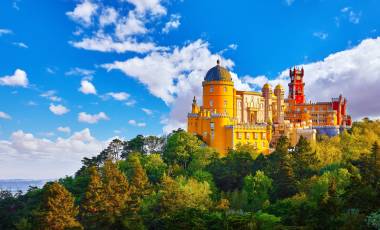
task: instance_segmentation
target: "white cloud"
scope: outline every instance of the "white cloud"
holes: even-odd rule
[[[0,36],[8,34],[12,34],[13,32],[11,30],[7,29],[0,29]]]
[[[328,33],[322,32],[315,32],[314,31],[313,36],[318,38],[322,40],[323,40],[327,39],[328,35]]]
[[[9,140],[0,140],[0,172],[1,178],[15,178],[42,179],[51,178],[53,179],[67,175],[71,175],[80,168],[81,164],[80,160],[84,157],[90,157],[97,154],[106,147],[107,141],[100,141],[93,137],[89,129],[84,129],[75,133],[66,139],[60,137],[53,140],[42,138],[36,138],[33,134],[25,132],[21,130],[12,133]]]
[[[63,127],[61,126],[57,128],[57,131],[69,134],[70,132],[71,134],[71,130],[70,127]]]
[[[80,23],[87,26],[91,24],[92,22],[92,18],[98,8],[98,5],[94,3],[93,3],[89,0],[85,0],[78,4],[73,11],[65,13],[67,14],[71,19]]]
[[[65,75],[68,76],[77,76],[88,77],[92,77],[92,76],[95,72],[94,70],[90,70],[77,67],[73,68],[72,67],[69,71],[65,72]]]
[[[116,41],[110,36],[102,34],[98,34],[97,36],[90,38],[85,38],[78,42],[70,42],[74,47],[83,49],[88,50],[104,52],[110,52],[123,53],[128,51],[140,53],[145,53],[152,50],[156,49],[155,44],[151,42],[138,42],[130,38],[124,41]]]
[[[130,96],[128,93],[122,92],[109,92],[111,93],[107,93],[107,95],[112,97],[114,99],[119,101],[123,101],[127,100]]]
[[[116,37],[122,41],[126,39],[128,39],[129,36],[139,34],[144,34],[148,32],[147,28],[145,28],[144,22],[140,19],[137,16],[134,11],[130,11],[127,18],[124,17],[119,20],[117,24],[115,29],[115,33]]]
[[[59,105],[50,104],[49,109],[53,114],[58,115],[62,115],[68,113],[70,110],[64,106],[59,104]]]
[[[79,91],[83,93],[84,94],[97,94],[95,87],[92,83],[87,80],[82,80],[81,83],[81,88],[80,86]]]
[[[12,117],[8,114],[4,112],[0,111],[0,119],[5,119],[10,120],[11,118]]]
[[[101,112],[97,114],[88,114],[85,112],[80,112],[78,115],[78,121],[81,122],[92,124],[94,124],[100,121],[101,120],[109,120],[109,117],[103,112]]]
[[[55,102],[59,102],[63,99],[59,97],[55,94],[58,93],[54,90],[49,90],[39,95],[41,96],[41,97],[49,99],[51,101]]]
[[[29,48],[25,43],[21,42],[16,42],[12,43],[12,44],[21,48]]]
[[[315,101],[329,101],[334,97],[338,97],[340,93],[348,99],[348,112],[352,115],[355,120],[366,116],[377,117],[380,115],[380,106],[378,86],[380,85],[380,37],[373,39],[365,39],[357,46],[347,50],[331,54],[323,60],[316,62],[303,65],[305,72],[305,93],[308,99]],[[288,80],[288,70],[284,70],[276,79],[268,81],[274,85],[280,82],[286,87]],[[248,82],[249,78],[243,80]]]
[[[55,74],[56,72],[56,70],[54,68],[48,67],[47,66],[46,71],[47,73],[51,74]]]
[[[180,48],[176,47],[169,51],[155,51],[142,58],[135,57],[124,61],[117,61],[113,63],[101,65],[109,71],[116,69],[137,80],[146,86],[151,94],[163,100],[171,109],[167,119],[164,125],[164,132],[170,132],[172,128],[183,127],[186,123],[186,114],[191,110],[191,99],[195,96],[201,104],[201,85],[206,72],[212,67],[216,65],[216,60],[221,58],[222,65],[230,69],[234,64],[231,60],[222,58],[218,55],[212,54],[208,48],[208,43],[200,39]],[[250,88],[247,84],[242,83],[236,75],[237,74],[231,74],[237,88]]]
[[[115,23],[118,17],[118,12],[112,7],[108,7],[104,9],[103,9],[102,13],[99,18],[99,22],[101,27],[102,27]]]
[[[144,14],[147,12],[149,12],[155,15],[165,15],[167,11],[166,8],[161,5],[161,0],[126,0],[130,3],[134,5],[135,5],[137,13]]]
[[[5,76],[0,78],[0,85],[13,86],[27,87],[28,85],[28,80],[26,72],[20,69],[16,69],[16,70],[13,75],[9,76]]]
[[[131,119],[133,120],[129,120],[128,123],[133,126],[142,127],[146,127],[146,123],[142,122],[136,122],[138,121]]]
[[[153,111],[149,109],[145,108],[140,109],[146,114],[149,115],[153,115]]]
[[[173,14],[172,16],[171,14],[170,20],[167,22],[166,23],[163,29],[162,30],[163,33],[169,33],[171,30],[176,29],[181,25],[180,20],[181,16],[177,14]]]

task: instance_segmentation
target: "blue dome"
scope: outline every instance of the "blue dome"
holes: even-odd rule
[[[225,68],[220,66],[218,61],[216,66],[215,66],[208,71],[204,79],[204,81],[232,81],[231,75],[229,71]]]

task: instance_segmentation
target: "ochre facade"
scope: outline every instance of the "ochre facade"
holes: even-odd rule
[[[343,107],[339,111],[341,115],[337,115],[338,109],[333,100],[332,105],[323,103],[317,104],[306,104],[303,89],[304,84],[301,79],[291,77],[292,81],[289,85],[289,95],[286,99],[284,89],[281,85],[277,85],[273,91],[269,84],[264,85],[261,92],[242,91],[236,90],[229,71],[221,66],[218,61],[217,65],[209,70],[206,75],[202,84],[203,88],[202,105],[198,105],[195,96],[192,105],[192,111],[188,115],[188,132],[198,136],[206,143],[217,150],[223,157],[227,154],[229,149],[233,149],[240,144],[250,144],[259,152],[266,154],[271,152],[270,147],[276,144],[277,139],[282,135],[287,136],[290,140],[291,144],[295,145],[301,135],[305,137],[311,141],[315,141],[316,130],[311,127],[315,124],[322,125],[337,125],[340,120],[347,123],[349,117],[345,115],[346,100],[341,99],[339,106]],[[313,118],[317,113],[318,121],[315,123]]]

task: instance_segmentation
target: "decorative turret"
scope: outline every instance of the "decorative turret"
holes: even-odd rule
[[[295,68],[289,70],[289,74],[291,82],[288,84],[289,88],[289,93],[288,97],[290,100],[294,100],[295,104],[301,104],[305,103],[304,87],[305,83],[303,81],[304,74],[304,70],[303,67],[300,69],[293,67]]]
[[[267,83],[263,86],[262,90],[262,94],[264,98],[264,116],[265,122],[270,123],[272,123],[272,98],[273,92],[271,86]]]
[[[199,108],[197,104],[196,98],[194,95],[192,106],[192,112],[193,114],[197,114],[199,112]]]
[[[284,88],[281,86],[283,85],[278,84],[275,88],[274,93],[277,98],[276,101],[276,108],[277,106],[276,117],[275,122],[278,123],[283,123],[284,121]]]

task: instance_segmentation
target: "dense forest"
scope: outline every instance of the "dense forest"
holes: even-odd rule
[[[74,176],[69,176],[47,184],[42,188],[31,187],[25,194],[2,191],[0,195],[0,229],[256,229],[380,229],[380,121],[365,119],[353,124],[352,128],[335,137],[319,136],[316,144],[311,144],[302,137],[295,147],[290,147],[286,137],[281,137],[273,153],[267,156],[256,153],[250,145],[241,145],[235,150],[231,150],[226,158],[219,158],[217,153],[195,137],[182,130],[178,130],[165,137],[145,136],[139,135],[129,141],[113,140],[108,147],[95,157],[82,159],[82,166]]]

